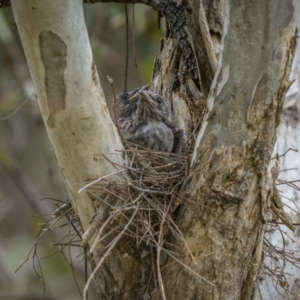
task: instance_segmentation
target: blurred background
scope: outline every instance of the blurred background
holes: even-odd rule
[[[79,290],[84,288],[84,265],[82,261],[82,249],[73,247],[72,254],[74,268],[73,272],[67,261],[71,260],[67,249],[64,256],[59,254],[40,260],[44,278],[44,285],[37,263],[33,264],[32,253],[29,259],[17,273],[14,272],[26,258],[42,227],[56,208],[54,200],[39,200],[48,196],[65,202],[68,197],[63,178],[57,163],[41,117],[34,90],[11,8],[0,9],[0,174],[0,299],[42,299],[45,285],[45,299],[81,299],[73,277],[74,272],[78,282]],[[124,4],[99,4],[85,4],[84,8],[87,27],[102,86],[109,106],[111,108],[112,95],[111,88],[107,80],[107,74],[113,79],[117,92],[123,92],[125,85],[126,39],[126,19]],[[161,20],[161,29],[159,29],[157,13],[145,5],[133,5],[128,5],[128,47],[129,51],[128,62],[128,79],[127,90],[151,82],[153,60],[159,49],[159,42],[164,33],[164,21]],[[49,245],[59,239],[59,235],[55,233],[46,235],[39,241],[38,248],[39,258],[44,257],[60,249]],[[90,292],[92,300],[95,292],[92,287]],[[134,55],[138,66],[137,71]],[[133,39],[136,45],[134,50]]]

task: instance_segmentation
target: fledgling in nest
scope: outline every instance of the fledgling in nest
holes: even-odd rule
[[[129,118],[133,118],[136,112],[137,108],[137,103],[139,99],[139,95],[140,91],[144,91],[148,89],[150,85],[145,85],[145,86],[123,93],[118,97],[117,102],[116,108],[117,120],[119,123]]]
[[[176,128],[175,123],[170,120],[169,111],[163,98],[159,95],[147,90],[149,86],[143,86],[143,87],[120,95],[117,102],[117,116],[120,129],[125,140],[138,145],[142,147],[157,151],[162,151],[180,153],[185,142],[185,136],[183,130]]]

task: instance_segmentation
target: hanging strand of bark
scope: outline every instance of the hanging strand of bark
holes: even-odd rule
[[[128,13],[127,4],[125,4],[124,7],[125,7],[125,11],[126,27],[126,45],[125,62],[125,75],[124,92],[128,91],[127,90],[128,73],[128,69],[129,51],[129,26]]]

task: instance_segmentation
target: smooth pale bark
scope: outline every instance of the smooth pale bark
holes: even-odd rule
[[[86,184],[88,180],[93,180],[116,171],[114,167],[104,158],[103,154],[120,163],[122,158],[111,154],[122,147],[109,113],[100,84],[92,54],[83,13],[82,1],[78,0],[66,1],[55,0],[51,1],[29,0],[31,1],[13,0],[12,4],[14,15],[29,67],[42,115],[59,164],[61,168],[74,208],[77,212],[84,230],[88,227],[88,223],[95,212],[93,201],[85,191],[78,195],[78,190]]]

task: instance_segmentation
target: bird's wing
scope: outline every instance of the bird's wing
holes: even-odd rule
[[[174,129],[176,126],[174,122],[169,120],[164,121],[165,124],[172,129]]]

